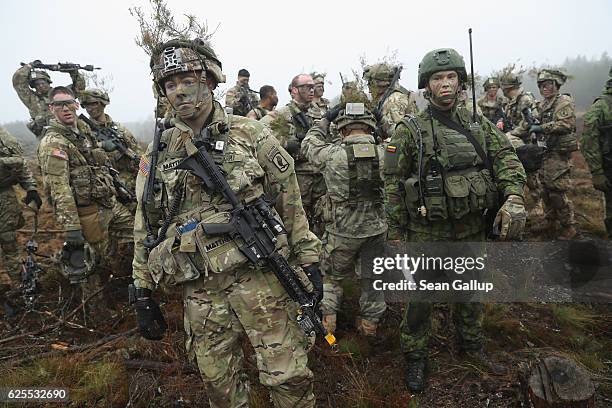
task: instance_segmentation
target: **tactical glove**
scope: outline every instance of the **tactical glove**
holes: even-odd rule
[[[313,285],[315,293],[317,297],[317,304],[323,299],[323,283],[321,275],[317,264],[311,264],[307,266],[302,266],[302,268],[306,274]]]
[[[134,305],[136,313],[138,326],[143,337],[149,340],[160,340],[162,339],[167,328],[167,325],[159,306],[151,297],[140,297],[136,299]],[[142,291],[146,291],[146,289],[139,289]],[[148,294],[150,296],[150,290]]]
[[[112,152],[117,149],[117,147],[115,143],[111,140],[103,140],[100,144],[100,145],[105,152]]]
[[[543,133],[544,130],[543,129],[541,125],[532,125],[529,130],[529,133]]]
[[[334,121],[338,116],[343,107],[339,104],[334,107],[328,110],[325,114],[325,119],[326,119],[330,122]]]
[[[499,230],[499,238],[502,240],[520,239],[525,226],[527,214],[525,210],[523,198],[517,195],[509,195],[497,214],[493,226],[494,230]]]
[[[24,200],[24,203],[29,206],[37,212],[42,206],[42,200],[39,195],[37,191],[38,190],[31,190],[27,191],[26,196]],[[34,202],[35,206],[29,204],[33,202]]]
[[[606,176],[602,174],[597,174],[599,175],[593,175],[592,178],[593,186],[598,190],[604,192],[609,192],[612,187],[612,185]]]

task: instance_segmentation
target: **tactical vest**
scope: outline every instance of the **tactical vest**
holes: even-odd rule
[[[106,153],[100,148],[96,148],[96,143],[94,138],[83,134],[78,135],[70,131],[66,131],[63,129],[56,129],[75,149],[79,154],[75,157],[71,155],[69,164],[70,180],[70,184],[77,207],[85,207],[97,204],[107,208],[111,208],[113,204],[111,199],[116,193],[113,184],[112,177],[104,166],[107,159]],[[85,144],[85,140],[92,146],[90,148]]]
[[[423,224],[433,221],[450,220],[460,220],[471,213],[483,214],[488,210],[496,210],[498,205],[498,193],[491,174],[466,136],[437,122],[434,129],[439,151],[434,150],[434,139],[431,122],[420,116],[416,118],[416,125],[404,118],[403,123],[410,129],[417,151],[420,143],[418,133],[420,128],[423,146],[422,171],[419,179],[418,171],[403,182],[404,188],[404,203],[412,221]],[[486,153],[486,142],[482,130],[471,131]],[[418,210],[423,204],[426,208],[425,216]],[[464,117],[461,122],[465,125],[470,120]],[[431,171],[437,167],[440,172],[436,175]]]
[[[513,104],[508,103],[507,108],[506,116],[508,120],[507,128],[504,128],[505,131],[510,131],[520,123],[522,119],[522,113],[518,109],[520,105],[520,101],[525,94],[523,92],[517,96],[515,103]]]
[[[574,128],[574,130],[569,133],[556,135],[547,138],[547,147],[548,151],[553,151],[565,153],[573,152],[577,150],[577,141]],[[543,125],[554,121],[554,112],[561,95],[560,94],[555,97],[555,99],[549,108],[545,111],[539,112],[541,124]]]
[[[375,144],[361,143],[344,146],[348,161],[349,179],[349,195],[348,202],[351,207],[357,207],[358,203],[369,202],[379,205],[383,205],[384,195],[384,184],[380,176],[379,154]]]

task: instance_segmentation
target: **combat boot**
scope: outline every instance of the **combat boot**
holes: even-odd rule
[[[426,358],[421,358],[417,359],[411,358],[407,358],[406,361],[407,364],[405,381],[408,388],[412,393],[418,393],[424,390],[426,381],[426,374],[427,362]]]
[[[337,315],[335,314],[324,314],[322,319],[322,323],[325,328],[330,334],[334,334],[336,329],[336,319]]]
[[[377,323],[373,321],[359,317],[356,320],[356,326],[358,333],[364,336],[369,337],[375,337],[377,329]]]

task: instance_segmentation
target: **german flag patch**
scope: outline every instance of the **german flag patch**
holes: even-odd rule
[[[397,149],[397,147],[393,145],[388,145],[386,149],[387,152],[391,153],[395,153]]]

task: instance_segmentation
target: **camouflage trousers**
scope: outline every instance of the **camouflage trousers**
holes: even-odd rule
[[[184,325],[187,336],[186,348],[191,358],[195,357],[208,394],[211,407],[249,407],[249,383],[244,368],[244,357],[240,339],[244,332],[255,350],[260,382],[268,388],[275,407],[314,407],[313,374],[307,366],[308,359],[305,348],[310,344],[295,320],[296,306],[288,297],[272,272],[249,268],[229,287],[218,291],[206,290],[210,286],[203,277],[194,281],[185,283],[183,287],[184,313]],[[218,279],[213,275],[211,279]]]
[[[131,275],[130,271],[119,271],[114,268],[118,260],[115,253],[112,249],[113,243],[124,244],[131,244],[133,241],[133,229],[134,217],[124,205],[115,201],[112,208],[106,208],[100,207],[98,211],[99,216],[97,220],[92,222],[98,222],[102,233],[102,239],[96,242],[88,242],[95,255],[95,268],[91,275],[88,276],[87,282],[82,284],[83,296],[86,297],[100,289],[110,274],[125,276]],[[103,301],[103,294],[99,294],[97,301]],[[82,227],[85,227],[84,223],[88,222],[81,218]]]
[[[568,197],[567,193],[571,186],[571,180],[570,176],[571,166],[568,153],[551,152],[546,154],[543,160],[542,167],[536,172],[529,175],[527,179],[527,185],[529,188],[530,194],[536,203],[542,197],[544,206],[545,216],[548,222],[553,225],[555,221],[558,221],[563,229],[567,229],[572,227],[576,224],[574,214],[573,204]]]
[[[15,231],[23,226],[25,221],[21,209],[21,205],[18,201],[16,194],[12,186],[7,188],[0,188],[0,250],[2,254],[2,269],[0,273],[0,283],[4,283],[8,285],[20,283],[21,259],[20,252]]]
[[[372,263],[366,260],[384,253],[385,233],[365,238],[352,238],[340,236],[326,231],[323,240],[323,250],[321,260],[321,269],[324,274],[324,295],[321,306],[322,313],[326,315],[331,314],[336,314],[340,308],[343,294],[342,281],[355,272],[361,280],[360,311],[360,317],[375,322],[379,321],[386,309],[383,292],[374,290],[372,286],[373,275],[371,270],[365,270],[360,266]]]
[[[324,225],[321,218],[321,214],[317,214],[315,208],[318,201],[325,195],[326,191],[325,181],[320,173],[296,173],[298,183],[302,200],[302,204],[305,212],[308,219],[311,231],[320,238],[323,234],[324,230]]]
[[[400,327],[400,343],[402,351],[408,359],[421,359],[427,357],[428,342],[431,334],[433,303],[427,302],[410,302],[407,306]],[[477,350],[481,348],[483,343],[482,327],[483,317],[483,304],[474,302],[467,303],[451,303],[451,311],[459,345],[463,350]],[[428,234],[409,232],[408,241],[424,242],[433,241]],[[485,240],[485,233],[478,233],[459,240],[465,242],[480,242]]]

